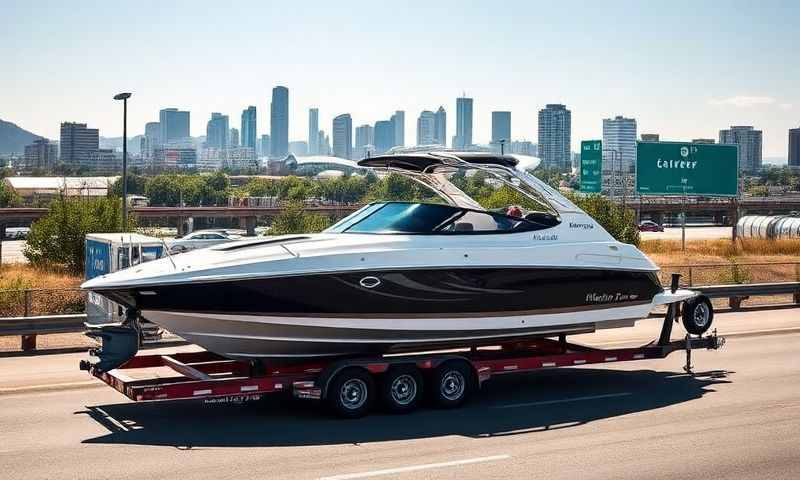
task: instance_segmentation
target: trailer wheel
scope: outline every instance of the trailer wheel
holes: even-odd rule
[[[367,414],[372,404],[375,391],[374,380],[369,372],[360,368],[347,368],[335,375],[328,388],[326,398],[329,408],[337,415],[344,418],[360,418]]]
[[[421,372],[416,367],[409,365],[400,365],[389,369],[385,375],[381,387],[381,398],[384,405],[391,413],[408,413],[414,410],[419,406],[423,393],[423,380]]]
[[[704,333],[710,328],[713,321],[713,307],[709,299],[703,295],[684,301],[682,312],[682,322],[686,330],[691,334],[700,335]]]
[[[456,408],[463,404],[467,399],[472,389],[473,381],[473,374],[471,366],[465,362],[457,361],[447,361],[434,370],[431,380],[431,394],[434,405],[439,408]]]

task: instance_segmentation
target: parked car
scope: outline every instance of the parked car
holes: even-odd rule
[[[653,221],[649,220],[646,220],[641,222],[638,226],[639,231],[658,232],[664,232],[664,227]]]
[[[171,253],[180,253],[200,248],[204,248],[223,243],[241,239],[239,235],[230,234],[224,231],[216,230],[200,230],[188,234],[185,236],[174,240],[168,243]]]

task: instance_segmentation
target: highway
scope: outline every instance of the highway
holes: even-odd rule
[[[683,356],[679,351],[667,359],[549,370],[493,379],[464,409],[450,411],[422,410],[403,417],[377,413],[355,422],[331,418],[308,403],[277,397],[257,404],[213,406],[195,402],[136,403],[76,370],[79,354],[0,358],[0,461],[4,478],[36,479],[55,478],[169,478],[194,479],[249,478],[325,479],[388,478],[412,479],[573,478],[658,478],[749,479],[790,478],[800,477],[800,362],[795,361],[800,347],[800,317],[797,309],[718,314],[715,325],[730,338],[723,351],[695,351],[696,377],[682,374]],[[658,320],[640,321],[636,328],[604,331],[577,339],[609,347],[641,343],[656,336]]]

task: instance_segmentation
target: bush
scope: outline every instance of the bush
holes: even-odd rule
[[[33,224],[23,253],[33,266],[47,266],[54,265],[63,267],[76,274],[84,271],[84,244],[86,234],[118,232],[122,222],[121,199],[113,198],[81,199],[66,199],[62,197],[51,204],[50,212]],[[130,217],[126,231],[134,226]]]
[[[640,235],[636,221],[635,212],[631,209],[624,209],[619,205],[607,198],[597,194],[585,196],[572,196],[571,200],[595,220],[618,241],[638,246],[640,241]]]
[[[330,221],[328,217],[316,214],[312,214],[306,213],[302,204],[298,202],[292,202],[279,214],[275,218],[270,229],[270,235],[278,235],[308,233],[315,233],[320,232],[330,225]]]

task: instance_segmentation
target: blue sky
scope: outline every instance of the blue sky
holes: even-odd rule
[[[283,84],[290,89],[290,140],[306,139],[308,107],[319,106],[321,128],[330,131],[333,116],[350,112],[355,125],[385,119],[396,109],[406,110],[406,142],[414,143],[418,112],[443,105],[448,113],[448,137],[455,131],[455,98],[464,92],[475,99],[474,137],[477,142],[489,141],[491,110],[512,110],[512,137],[537,141],[537,111],[547,103],[566,103],[572,112],[574,150],[581,139],[600,138],[603,118],[620,115],[636,117],[640,133],[659,133],[665,141],[718,136],[718,130],[734,124],[751,124],[764,131],[764,157],[786,157],[788,129],[800,126],[799,1],[754,1],[489,2],[437,1],[417,2],[277,2],[238,0],[233,2],[84,1],[80,2],[2,0],[0,47],[0,117],[40,134],[56,139],[60,121],[81,121],[100,128],[103,136],[121,135],[120,111],[110,98],[119,91],[134,91],[129,110],[130,133],[141,133],[145,122],[157,120],[158,109],[171,106],[192,110],[192,134],[203,134],[212,110],[231,115],[231,125],[238,128],[241,110],[252,104],[258,107],[259,134],[268,133],[270,88]]]

